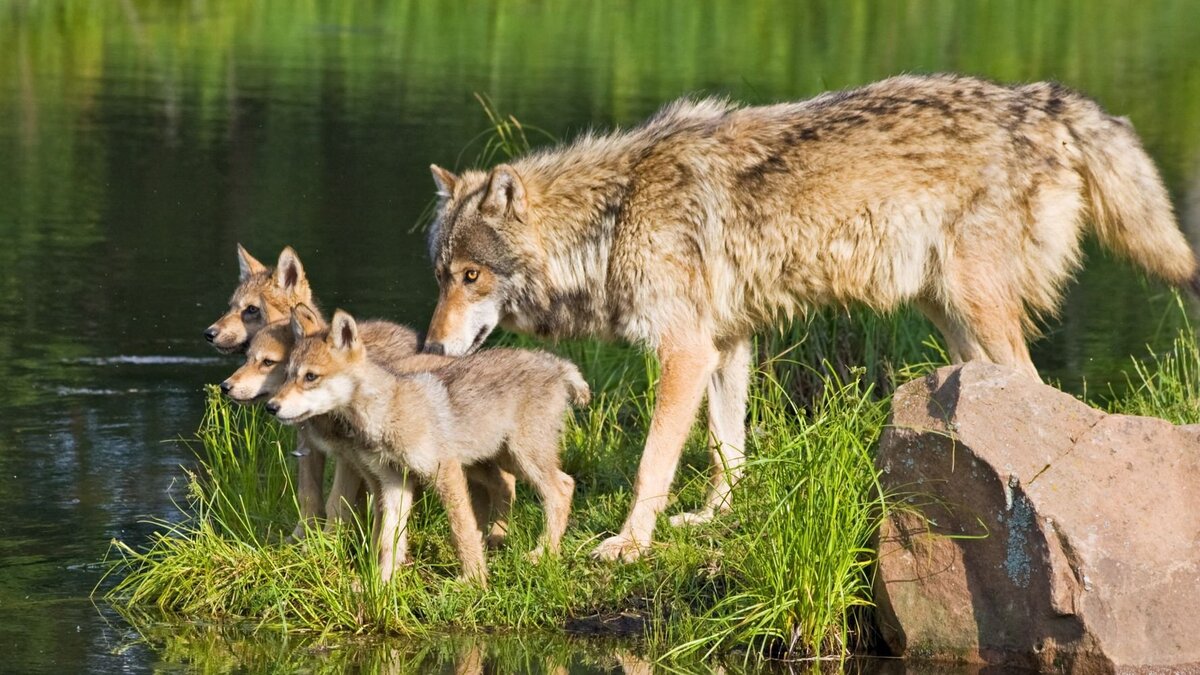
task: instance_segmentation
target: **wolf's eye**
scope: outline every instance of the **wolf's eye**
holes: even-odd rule
[[[254,316],[258,315],[259,311],[260,311],[258,307],[254,305],[250,305],[244,309],[244,313],[248,316]]]
[[[304,375],[304,380],[307,382],[315,382],[319,376],[315,373],[309,372]]]
[[[266,367],[271,367],[277,364],[277,361],[270,359],[262,359],[262,365]]]
[[[479,276],[479,271],[476,269],[469,269],[464,272],[463,279],[465,283],[470,284],[476,282]]]

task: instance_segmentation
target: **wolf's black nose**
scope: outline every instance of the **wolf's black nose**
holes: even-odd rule
[[[219,386],[222,393],[228,395],[231,389],[231,384],[227,381],[222,381]]]
[[[218,334],[218,330],[214,327],[209,327],[204,333],[206,340],[211,343],[213,342]]]
[[[272,415],[276,415],[281,407],[277,403],[273,402],[269,402],[264,406],[267,412]]]
[[[445,350],[443,343],[433,342],[427,342],[424,347],[424,351],[429,354],[438,355],[445,355]]]

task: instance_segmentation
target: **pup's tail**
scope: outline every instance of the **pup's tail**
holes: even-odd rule
[[[1069,123],[1082,151],[1083,161],[1080,170],[1086,184],[1086,194],[1095,230],[1102,244],[1131,260],[1153,275],[1200,296],[1200,270],[1196,257],[1178,226],[1166,189],[1158,172],[1128,120],[1107,115],[1094,101],[1080,97],[1073,102]]]
[[[565,376],[567,389],[572,405],[576,407],[582,407],[588,405],[591,399],[591,392],[588,383],[585,381],[577,367],[573,364],[568,363],[565,367]]]

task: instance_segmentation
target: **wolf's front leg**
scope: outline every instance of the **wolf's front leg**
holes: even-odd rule
[[[485,587],[487,573],[481,534],[476,523],[463,466],[457,460],[445,459],[440,463],[435,480],[435,487],[447,512],[452,536],[461,564],[463,577],[476,582]]]
[[[707,392],[710,465],[710,483],[704,505],[700,510],[673,515],[669,522],[673,527],[708,522],[717,514],[727,512],[731,507],[731,491],[741,476],[744,456],[746,413],[751,372],[751,342],[749,338],[743,338],[722,349],[720,363],[710,379]]]
[[[309,445],[304,439],[302,434],[297,434],[297,447],[298,454],[296,490],[300,519],[289,539],[298,542],[305,537],[307,529],[316,526],[318,520],[324,516],[322,499],[325,455]]]
[[[620,533],[603,541],[592,553],[593,557],[610,560],[620,559],[627,562],[636,560],[651,543],[657,516],[667,505],[670,487],[685,443],[709,379],[719,361],[719,352],[710,340],[689,337],[688,341],[664,339],[658,351],[661,367],[661,373],[654,412],[634,487],[631,511]]]

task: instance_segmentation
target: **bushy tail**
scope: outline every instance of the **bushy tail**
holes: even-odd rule
[[[1189,289],[1200,297],[1200,280],[1196,258],[1177,224],[1167,191],[1158,172],[1128,121],[1108,115],[1090,100],[1083,99],[1078,102],[1070,125],[1081,147],[1083,158],[1081,170],[1086,182],[1087,197],[1095,230],[1102,244],[1138,264],[1148,272],[1168,282]]]
[[[568,363],[565,367],[565,375],[568,393],[570,397],[572,405],[576,407],[581,407],[586,406],[590,402],[591,396],[590,388],[575,365]]]

